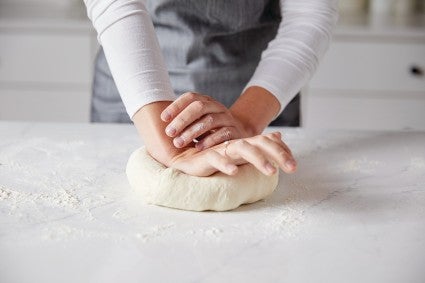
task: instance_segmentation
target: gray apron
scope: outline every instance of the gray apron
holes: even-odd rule
[[[150,13],[164,58],[167,65],[172,86],[177,95],[190,91],[195,91],[211,96],[228,107],[232,105],[239,96],[253,74],[263,51],[275,36],[281,19],[278,0],[147,0],[146,6]],[[102,49],[100,49],[96,58],[91,113],[91,122],[131,122],[126,112],[111,74]],[[299,126],[299,96],[291,101],[284,111],[272,124],[283,126]]]

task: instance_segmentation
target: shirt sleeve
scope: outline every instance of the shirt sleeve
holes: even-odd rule
[[[280,0],[280,6],[282,18],[276,37],[269,43],[267,48],[263,51],[260,62],[245,89],[251,86],[259,86],[268,90],[279,100],[281,107],[279,115],[311,77],[317,68],[319,61],[323,56],[328,48],[331,38],[332,30],[336,23],[338,17],[337,8],[337,0]]]
[[[97,32],[99,42],[103,47],[111,72],[128,114],[132,118],[137,111],[144,105],[157,101],[170,101],[176,98],[171,85],[167,70],[155,32],[152,21],[143,1],[137,0],[84,0],[88,16]]]

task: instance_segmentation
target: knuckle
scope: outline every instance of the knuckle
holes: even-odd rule
[[[212,142],[210,137],[208,137],[202,140],[203,149],[204,148],[208,148],[216,144]]]
[[[251,144],[248,144],[248,145],[252,151],[256,154],[259,159],[262,160],[264,159],[265,161],[265,157],[264,154],[262,150],[256,146]]]
[[[195,124],[192,129],[192,131],[195,135],[196,134],[200,132],[203,132],[206,128],[206,127],[205,123],[200,122],[200,123]]]
[[[225,127],[223,128],[222,137],[227,140],[228,140],[232,138],[232,133],[229,127]]]
[[[201,95],[201,98],[202,96],[205,100],[209,101],[212,101],[213,100],[210,96],[206,95]]]
[[[169,106],[167,110],[170,113],[174,113],[179,112],[180,108],[180,104],[179,106],[178,102],[174,102],[170,105]]]
[[[186,119],[180,115],[176,120],[175,126],[176,128],[182,125],[185,125],[186,123]]]
[[[235,142],[236,143],[234,144],[238,147],[244,147],[248,145],[248,142],[242,139],[238,140]]]
[[[183,94],[182,97],[189,100],[194,100],[196,97],[196,93],[192,92],[187,92]]]
[[[220,135],[216,133],[217,134],[212,134],[211,136],[211,140],[216,144],[221,142],[222,140],[222,139],[221,135]]]
[[[200,100],[202,98],[201,94],[200,94],[196,92],[190,92],[192,95],[193,99]]]
[[[212,123],[213,125],[214,119],[213,115],[209,114],[205,115],[204,119],[206,124],[211,125]]]
[[[288,157],[288,156],[287,152],[282,150],[283,151],[279,151],[278,156],[281,161],[285,161]]]
[[[280,133],[276,132],[272,132],[274,133],[270,133],[266,136],[268,137],[274,141],[280,141]]]
[[[192,103],[194,108],[198,111],[200,112],[201,111],[205,109],[206,105],[206,103],[202,101],[196,100],[198,101],[196,101]]]
[[[269,139],[267,136],[265,136],[262,135],[258,137],[259,142],[264,143],[270,140]]]

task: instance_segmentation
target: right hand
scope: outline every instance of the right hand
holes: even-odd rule
[[[269,134],[259,135],[252,137],[232,140],[201,151],[193,147],[189,147],[184,151],[174,157],[171,161],[170,166],[187,174],[197,176],[208,176],[219,171],[229,175],[236,175],[239,165],[250,163],[254,165],[257,169],[266,175],[273,175],[277,170],[275,165],[279,167],[286,173],[292,173],[296,171],[296,163],[290,150],[286,144],[281,139],[281,134],[277,132]]]
[[[193,92],[189,92],[182,95],[163,110],[161,114],[161,119],[165,122],[169,123],[165,131],[168,136],[173,138],[173,143],[176,148],[183,148],[191,144],[194,139],[200,141],[195,144],[197,149],[201,150],[209,148],[213,146],[229,140],[242,138],[252,136],[246,130],[242,122],[232,115],[231,111],[222,104],[211,97]]]

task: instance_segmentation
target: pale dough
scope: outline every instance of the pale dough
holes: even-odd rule
[[[235,176],[229,176],[219,172],[207,177],[198,177],[185,174],[175,169],[165,167],[151,157],[143,147],[132,153],[127,164],[126,172],[130,184],[134,190],[140,194],[143,200],[147,203],[174,208],[187,210],[200,211],[209,210],[222,211],[234,209],[243,204],[252,203],[265,198],[275,190],[278,182],[278,172],[271,176],[264,175],[253,166],[249,164],[240,166],[238,172]]]

